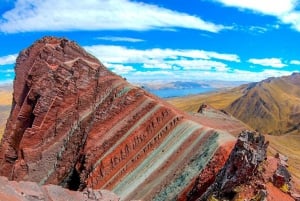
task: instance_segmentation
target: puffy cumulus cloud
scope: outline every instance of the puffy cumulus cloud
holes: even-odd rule
[[[134,67],[126,65],[120,64],[104,63],[104,65],[111,69],[111,70],[117,74],[124,75],[125,75],[132,72],[136,71],[136,69]]]
[[[234,81],[244,81],[253,82],[260,81],[266,79],[270,77],[278,77],[292,74],[290,71],[274,70],[265,70],[260,72],[256,72],[243,70],[236,70],[221,72],[222,71],[217,72],[209,71],[170,71],[162,70],[160,71],[136,72],[131,75],[127,80],[134,82],[142,82],[154,80],[164,80],[164,82],[168,81],[181,80],[193,80],[197,81],[202,80],[211,80]]]
[[[17,54],[11,54],[13,55],[9,55],[0,57],[0,65],[5,65],[14,64],[16,62]]]
[[[281,68],[287,66],[286,64],[282,63],[282,62],[280,58],[265,58],[261,59],[251,58],[253,59],[249,59],[248,62],[250,63],[259,65],[264,66],[272,67],[277,68]]]
[[[173,69],[173,66],[167,63],[161,62],[162,61],[153,60],[149,60],[148,62],[143,64],[142,67],[146,69]]]
[[[96,45],[92,46],[85,46],[84,48],[101,60],[104,64],[115,72],[131,79],[152,79],[170,78],[183,79],[184,74],[185,79],[189,79],[188,74],[194,74],[194,72],[226,72],[231,70],[227,63],[233,63],[231,62],[239,63],[240,61],[239,56],[235,54],[230,54],[194,49],[168,49],[170,48],[162,49],[157,48],[151,49],[135,49],[122,46],[102,45]]]
[[[248,0],[214,0],[220,2],[225,5],[228,6],[238,7],[239,8],[252,10],[258,12],[265,14],[279,16],[283,15],[289,12],[294,9],[295,5],[298,2],[295,0],[278,0],[275,2],[272,0],[262,0],[258,1]]]
[[[274,70],[265,70],[260,72],[256,72],[243,70],[234,70],[232,71],[221,72],[203,71],[196,71],[188,72],[190,71],[171,72],[167,75],[161,75],[157,71],[155,76],[160,76],[158,77],[162,80],[174,80],[180,80],[184,79],[189,80],[213,80],[234,81],[240,81],[257,82],[266,79],[270,77],[278,77],[288,75],[292,74],[291,73],[290,71]],[[151,77],[154,81],[157,78],[152,76],[145,73],[143,75],[147,77],[150,81]],[[128,79],[130,80],[139,79],[138,75]]]
[[[222,62],[209,60],[199,59],[194,59],[190,60],[186,59],[182,59],[178,60],[166,61],[169,65],[170,64],[177,66],[181,66],[183,70],[191,70],[210,71],[225,71],[229,70],[229,69],[226,64]]]
[[[278,0],[275,2],[272,0],[262,0],[258,1],[250,0],[216,0],[214,1],[219,2],[226,6],[236,7],[240,9],[252,10],[253,11],[262,14],[274,16],[276,17],[283,23],[292,25],[292,26],[295,30],[300,31],[300,12],[296,10],[297,5],[298,7],[299,2],[296,0]]]
[[[227,28],[222,25],[218,25],[204,20],[199,17],[190,15],[186,13],[175,11],[154,5],[140,2],[125,0],[104,0],[100,1],[92,0],[75,0],[71,2],[67,0],[17,0],[14,8],[4,13],[1,18],[0,23],[0,31],[5,32],[14,33],[19,32],[42,31],[57,31],[80,30],[133,30],[170,29],[182,28],[202,30],[210,32],[217,32]]]
[[[94,45],[92,46],[85,46],[84,48],[89,52],[101,59],[102,62],[123,63],[136,63],[155,64],[164,62],[164,64],[166,60],[181,60],[181,58],[189,58],[194,60],[197,59],[207,59],[205,60],[216,59],[225,61],[236,62],[240,62],[239,56],[235,54],[229,54],[221,53],[210,51],[190,49],[160,49],[158,48],[142,50],[138,49],[132,49],[125,47],[121,46],[101,45]]]
[[[150,60],[142,65],[143,68],[152,69],[159,69],[180,70],[196,70],[205,71],[209,70],[220,71],[224,71],[229,70],[229,69],[225,63],[217,61],[201,59],[191,59],[179,58],[177,59],[168,60],[160,61],[154,60]]]
[[[294,29],[298,31],[300,31],[300,12],[294,11],[292,12],[291,12],[281,17],[282,21],[287,24],[291,24]]]
[[[151,71],[153,70],[143,71],[137,71],[126,77],[129,81],[135,83],[140,83],[138,82],[144,83],[150,81],[154,81],[156,82],[160,80],[163,80],[164,82],[170,80],[176,80],[178,77],[176,72],[162,69],[163,70]]]
[[[116,42],[131,42],[135,43],[138,42],[142,42],[145,40],[137,38],[125,37],[108,36],[103,36],[105,37],[97,37],[96,39],[109,41]]]
[[[300,60],[292,60],[291,59],[290,64],[295,65],[300,65]]]

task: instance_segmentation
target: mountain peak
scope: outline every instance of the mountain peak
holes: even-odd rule
[[[284,134],[297,129],[299,123],[298,119],[300,111],[300,106],[299,102],[300,94],[300,73],[293,73],[292,75],[275,78],[270,78],[256,83],[252,83],[248,85],[243,93],[245,93],[226,108],[228,112],[229,112],[239,119],[261,132],[268,134]]]
[[[14,86],[13,105],[2,140],[0,150],[0,174],[14,180],[34,181],[40,184],[56,184],[74,190],[80,190],[86,187],[99,189],[103,188],[111,190],[124,199],[142,199],[147,200],[160,198],[166,200],[186,195],[194,183],[199,173],[205,169],[205,165],[216,157],[215,152],[221,155],[222,160],[218,162],[214,170],[205,170],[211,172],[209,177],[214,177],[213,171],[217,171],[221,168],[230,153],[217,150],[231,149],[236,138],[229,134],[227,129],[232,129],[232,122],[206,118],[201,120],[177,110],[170,105],[140,88],[132,85],[119,76],[111,72],[94,57],[86,52],[74,42],[63,38],[45,37],[20,53],[15,67],[16,75]],[[244,125],[238,125],[238,130],[242,129]],[[214,128],[208,126],[218,125]]]

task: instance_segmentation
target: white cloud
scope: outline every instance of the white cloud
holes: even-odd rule
[[[215,0],[222,3],[227,6],[231,6],[240,8],[244,9],[248,9],[251,10],[265,14],[277,16],[280,16],[285,14],[289,12],[294,9],[295,5],[298,2],[295,0],[276,0],[276,2],[273,1],[275,0],[262,0],[258,1],[252,0]]]
[[[292,60],[291,59],[290,64],[295,65],[300,65],[300,60]]]
[[[280,58],[265,58],[261,59],[251,58],[253,59],[249,59],[248,62],[250,63],[259,65],[264,66],[272,67],[277,68],[281,68],[287,66],[286,64],[282,63],[282,62]]]
[[[250,26],[249,29],[251,32],[256,33],[264,33],[268,31],[268,28],[263,27],[259,26]]]
[[[105,36],[103,37],[97,37],[97,39],[102,40],[110,41],[115,42],[134,42],[132,43],[138,42],[142,42],[145,40],[137,38],[125,37],[121,37],[109,36]]]
[[[188,60],[186,59],[181,59],[179,60],[165,61],[169,64],[181,66],[184,70],[193,70],[208,71],[212,70],[217,71],[225,71],[229,70],[229,69],[226,64],[221,62],[209,60],[199,59]]]
[[[233,80],[240,81],[242,80],[247,81],[260,81],[270,77],[277,77],[289,75],[292,73],[289,71],[280,70],[270,69],[266,69],[261,72],[248,71],[242,70],[234,70],[230,76]]]
[[[11,54],[13,55],[9,55],[0,57],[0,65],[5,65],[14,64],[16,62],[17,54]]]
[[[202,50],[190,49],[161,49],[157,48],[151,49],[134,49],[121,46],[101,45],[95,45],[93,46],[89,46],[83,47],[89,52],[96,56],[103,63],[117,73],[128,78],[135,79],[141,78],[144,79],[161,79],[176,78],[180,80],[185,76],[185,80],[189,78],[189,76],[193,77],[194,72],[202,72],[202,78],[206,71],[217,72],[228,72],[230,69],[225,62],[240,62],[239,56],[235,54],[228,54]],[[128,68],[127,66],[135,66],[135,70],[133,67]],[[185,75],[184,72],[188,72]]]
[[[101,45],[96,45],[92,46],[87,46],[83,47],[88,51],[97,57],[103,62],[110,63],[108,62],[115,63],[135,63],[156,64],[164,62],[166,59],[175,60],[179,60],[183,57],[194,59],[207,59],[205,60],[216,59],[234,62],[240,62],[239,56],[235,54],[228,54],[209,51],[190,49],[160,49],[158,48],[142,50],[136,49],[132,49],[121,46]]]
[[[163,70],[159,71],[146,71],[140,72],[142,71],[137,71],[137,72],[133,74],[135,75],[139,75],[148,76],[150,77],[159,75],[166,76],[174,75],[174,73],[166,70]]]
[[[2,69],[4,70],[0,69],[0,73],[14,73],[14,69]]]
[[[228,68],[226,64],[221,62],[211,60],[199,59],[189,59],[179,58],[177,59],[160,61],[156,60],[149,60],[148,63],[144,63],[142,67],[145,68],[157,69],[161,69],[168,70],[166,69],[179,70],[196,70],[205,71],[209,70],[220,71],[224,71],[228,70]]]
[[[217,59],[229,61],[236,62],[240,62],[240,60],[238,56],[239,55],[231,54],[225,54],[214,52],[207,52],[205,53],[209,56],[208,57]]]
[[[144,63],[142,67],[148,69],[171,69],[173,68],[172,65],[168,64],[168,63],[155,60],[150,60],[146,63]]]
[[[114,72],[119,75],[125,75],[131,72],[133,72],[137,70],[134,67],[126,65],[121,64],[117,64],[107,63],[105,64],[103,64],[112,70]]]
[[[99,1],[91,0],[75,0],[71,2],[67,0],[17,0],[13,9],[8,11],[2,15],[0,22],[0,30],[3,32],[11,32],[9,33],[36,31],[57,31],[80,30],[136,30],[165,29],[184,28],[202,30],[215,33],[227,28],[226,27],[205,21],[199,17],[180,12],[175,11],[154,5],[134,1],[124,0],[103,0]]]
[[[130,76],[126,77],[129,81],[134,83],[141,82],[143,83],[149,81],[154,81],[155,79],[155,82],[159,80],[165,80],[163,81],[177,79],[176,73],[174,71],[170,71],[166,70],[162,69],[164,70],[152,71],[137,71],[131,74]]]
[[[300,31],[300,12],[296,10],[296,8],[299,3],[299,1],[295,0],[261,0],[257,1],[253,0],[214,0],[221,3],[226,6],[236,7],[240,9],[244,9],[251,10],[255,12],[267,15],[275,16],[276,17],[283,23],[292,25],[292,26],[295,30]],[[275,28],[279,26],[274,27]]]
[[[168,81],[189,80],[189,81],[210,80],[236,81],[243,81],[254,82],[263,80],[270,77],[277,77],[289,75],[292,73],[290,71],[274,70],[267,69],[261,72],[257,72],[242,70],[234,70],[230,72],[226,71],[226,72],[201,71],[195,70],[197,71],[168,71],[164,70],[158,71],[152,71],[142,72],[138,71],[127,77],[129,81],[133,83],[150,81],[164,80],[164,82]]]
[[[300,12],[294,11],[295,12],[291,12],[281,17],[281,19],[284,23],[289,24],[291,24],[294,29],[298,31],[300,31]]]

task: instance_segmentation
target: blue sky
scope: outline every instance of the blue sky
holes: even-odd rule
[[[177,0],[166,1],[160,0],[131,1],[127,0],[22,0],[0,0],[0,82],[12,82],[14,75],[14,63],[18,52],[32,44],[36,40],[44,36],[55,36],[64,37],[74,40],[99,59],[105,65],[113,71],[133,82],[160,80],[172,81],[177,80],[219,80],[242,81],[258,81],[268,77],[287,75],[293,72],[299,72],[300,62],[300,1],[294,0],[262,0],[258,1],[250,0],[191,0],[187,1]]]

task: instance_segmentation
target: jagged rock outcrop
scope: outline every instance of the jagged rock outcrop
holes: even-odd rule
[[[244,183],[252,179],[252,177],[258,173],[257,169],[262,162],[266,159],[266,152],[268,144],[265,141],[263,135],[248,131],[244,131],[239,135],[238,140],[228,159],[226,163],[222,169],[218,174],[214,183],[199,200],[208,200],[212,195],[218,199],[233,199],[236,193],[235,188]]]
[[[65,39],[47,37],[38,41],[26,50],[22,51],[17,59],[12,109],[0,147],[0,174],[12,180],[36,181],[40,184],[57,184],[73,190],[83,189],[87,187],[97,189],[110,189],[124,200],[136,199],[153,200],[187,199],[187,195],[202,170],[208,172],[206,180],[210,181],[214,174],[205,166],[216,157],[221,157],[224,163],[228,156],[229,152],[223,153],[217,150],[231,149],[235,140],[227,131],[234,130],[230,120],[225,121],[221,118],[216,121],[207,117],[202,119],[191,116],[177,110],[163,101],[141,89],[130,84],[104,67],[96,58],[87,53],[75,43]],[[214,173],[222,168],[222,162],[213,169]],[[239,125],[236,131],[245,127]]]
[[[266,151],[267,153],[268,142],[265,141],[265,137],[259,133],[245,130],[239,136],[237,142],[224,166],[217,176],[213,184],[197,199],[198,201],[217,200],[246,200],[269,201],[282,201],[280,200],[290,201],[294,200],[288,193],[287,195],[288,190],[283,188],[290,188],[290,175],[285,167],[281,163],[281,159],[271,157],[267,158]],[[196,190],[202,186],[194,186]],[[281,183],[277,185],[278,182],[282,182]]]
[[[273,176],[273,182],[276,187],[282,188],[286,185],[287,185],[286,187],[288,190],[289,186],[290,185],[288,185],[291,180],[291,176],[290,174],[284,165],[279,165],[276,171]]]
[[[0,200],[3,201],[72,201],[119,201],[120,198],[111,192],[106,190],[100,190],[86,189],[82,192],[76,191],[71,191],[55,185],[50,185],[40,186],[36,183],[32,182],[23,182],[8,181],[8,179],[4,177],[0,177]]]

